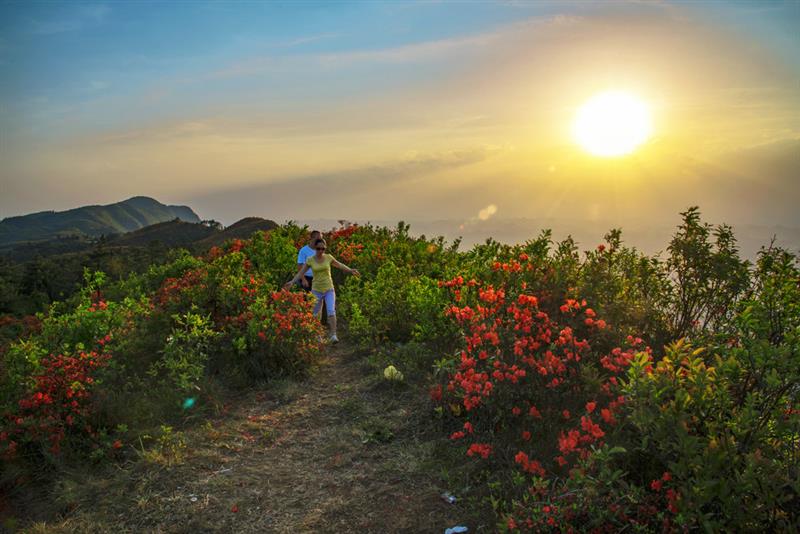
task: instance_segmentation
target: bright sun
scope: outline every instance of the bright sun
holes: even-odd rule
[[[652,126],[650,112],[647,106],[643,101],[628,93],[619,91],[609,91],[594,96],[581,106],[576,115],[573,125],[573,134],[577,142],[587,151],[595,156],[610,157],[621,156],[630,153],[649,138],[652,132]]]

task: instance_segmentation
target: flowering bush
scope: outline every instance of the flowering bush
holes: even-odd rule
[[[702,337],[712,348],[694,350],[686,341],[671,345],[658,357],[624,325],[622,332],[555,280],[541,282],[548,273],[531,264],[527,253],[492,263],[491,283],[458,277],[442,284],[452,290],[453,303],[446,312],[462,325],[464,340],[444,387],[437,386],[430,392],[455,421],[449,437],[467,456],[486,464],[492,504],[502,520],[501,530],[616,531],[625,528],[668,531],[701,528],[714,530],[766,528],[783,531],[798,523],[798,469],[796,445],[800,427],[798,397],[800,375],[796,355],[800,316],[800,275],[794,255],[772,250],[762,253],[749,294],[734,306],[734,315],[724,324],[717,321],[718,335]],[[609,343],[622,338],[621,348]],[[605,282],[594,287],[614,288]]]
[[[103,272],[91,272],[87,270],[84,277],[84,287],[76,298],[73,307],[55,303],[43,323],[39,337],[50,351],[58,352],[63,349],[69,351],[79,348],[91,346],[110,332],[123,326],[128,318],[128,309],[136,307],[138,303],[133,299],[122,303],[108,300],[103,293],[103,289],[107,282]]]
[[[69,437],[97,438],[98,434],[91,424],[91,400],[98,370],[107,364],[110,355],[101,350],[88,352],[80,351],[74,354],[51,354],[40,359],[38,372],[33,376],[34,384],[32,391],[18,401],[18,409],[15,413],[6,415],[7,423],[0,432],[0,447],[4,455],[13,456],[19,448],[30,446],[46,448],[50,453],[58,454],[65,439]]]
[[[4,423],[2,433],[4,450],[12,451],[25,445],[25,451],[45,450],[32,446],[46,440],[50,453],[56,453],[68,444],[77,451],[85,445],[87,436],[97,450],[115,449],[111,429],[121,425],[137,432],[178,416],[188,391],[198,391],[191,399],[203,400],[210,372],[225,371],[255,379],[280,374],[303,375],[318,352],[320,327],[311,314],[311,305],[304,294],[274,290],[294,272],[296,252],[292,243],[298,227],[291,226],[268,234],[258,232],[250,240],[235,240],[199,258],[177,253],[172,261],[110,287],[102,273],[86,273],[84,289],[69,302],[53,304],[38,333],[12,344],[3,356],[0,377],[0,410]],[[69,394],[69,404],[58,403]]]
[[[410,226],[400,221],[395,229],[365,225],[347,225],[326,234],[330,254],[349,266],[357,268],[365,279],[370,279],[375,276],[382,265],[389,261],[400,267],[409,269],[411,275],[417,276],[424,275],[434,279],[442,279],[455,270],[458,257],[456,253],[458,242],[446,247],[443,238],[428,239],[424,236],[414,237],[409,234]],[[334,272],[334,278],[336,282],[342,281],[340,273]]]
[[[133,274],[111,287],[107,288],[108,294],[114,294],[120,300],[125,297],[135,297],[150,296],[168,279],[179,279],[187,272],[201,267],[204,263],[203,259],[191,255],[188,251],[181,249],[173,249],[167,256],[167,261],[163,263],[150,265],[142,274]]]
[[[268,378],[275,375],[288,374],[297,376],[305,374],[319,351],[322,331],[320,323],[313,315],[313,304],[305,293],[282,290],[266,296],[257,298],[243,318],[246,322],[242,335],[234,339],[234,343],[241,362],[251,378]]]
[[[665,472],[648,483],[636,484],[621,467],[625,449],[605,446],[595,450],[570,471],[569,476],[561,478],[534,478],[532,483],[506,514],[499,526],[501,531],[546,532],[617,532],[627,530],[646,532],[660,531],[667,532],[683,530],[679,522],[678,496],[671,473]]]
[[[13,342],[3,356],[0,377],[0,404],[6,411],[15,409],[18,400],[34,387],[34,377],[40,371],[42,358],[53,353],[71,354],[76,352],[96,350],[111,340],[111,335],[124,328],[143,305],[139,300],[127,299],[121,303],[108,300],[104,297],[102,289],[105,279],[102,273],[88,273],[84,276],[86,285],[75,298],[74,306],[70,308],[63,304],[53,304],[50,312],[41,322],[38,330],[27,338]]]
[[[452,433],[451,440],[467,445],[466,454],[490,460],[501,469],[512,467],[530,476],[541,477],[549,474],[567,476],[571,467],[589,456],[593,447],[600,447],[618,422],[618,414],[625,401],[620,394],[620,377],[638,350],[648,352],[639,339],[629,338],[626,350],[617,348],[605,353],[594,350],[589,340],[610,327],[583,301],[568,299],[558,307],[555,317],[543,311],[538,298],[527,291],[525,283],[495,287],[459,277],[443,284],[452,290],[456,303],[447,310],[463,327],[464,346],[446,385],[445,401],[451,413],[461,421],[461,428]]]

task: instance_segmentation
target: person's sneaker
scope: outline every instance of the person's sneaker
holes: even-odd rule
[[[330,342],[333,343],[338,343],[339,341],[338,337],[335,334],[330,337]]]

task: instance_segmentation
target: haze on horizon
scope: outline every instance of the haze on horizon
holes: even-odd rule
[[[10,2],[0,1],[0,217],[116,201],[143,194],[169,204],[188,204],[203,217],[228,223],[251,214],[279,220],[369,220],[454,221],[471,231],[505,219],[559,220],[590,225],[630,225],[639,231],[676,224],[679,212],[698,204],[707,220],[763,228],[800,228],[800,37],[800,1],[694,2],[346,2],[261,3],[181,2],[133,3]],[[653,114],[654,135],[629,156],[602,159],[585,153],[569,135],[574,113],[592,95],[611,88],[631,91],[647,102]]]

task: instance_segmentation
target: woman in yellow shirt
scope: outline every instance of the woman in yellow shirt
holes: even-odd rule
[[[359,272],[339,262],[329,254],[325,253],[327,245],[324,239],[320,238],[314,242],[315,255],[307,257],[305,265],[298,272],[292,280],[283,286],[288,289],[304,276],[310,268],[313,273],[311,293],[317,298],[314,310],[314,316],[319,314],[323,301],[327,309],[328,322],[330,329],[330,341],[334,343],[338,342],[335,309],[335,290],[331,274],[331,265],[356,276],[360,276]]]

